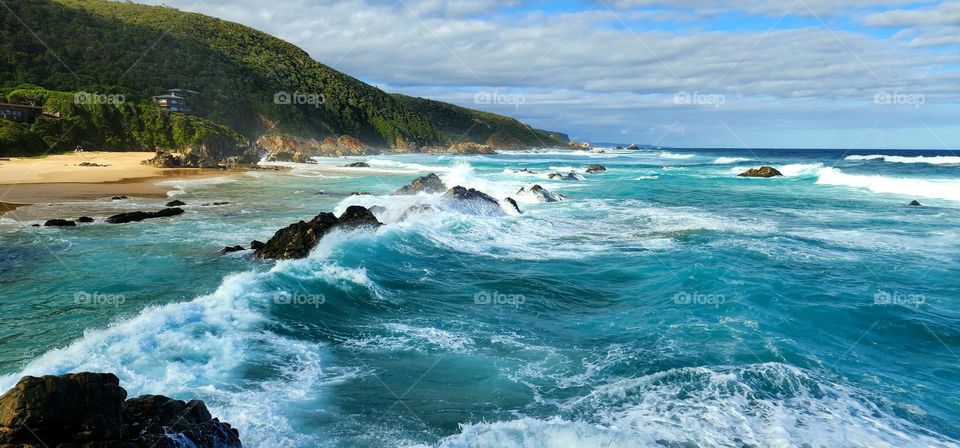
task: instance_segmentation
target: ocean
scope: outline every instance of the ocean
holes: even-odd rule
[[[246,447],[646,447],[959,447],[960,438],[960,157],[950,152],[802,150],[643,150],[635,151],[534,150],[479,156],[393,155],[317,160],[317,165],[289,164],[286,172],[253,171],[220,178],[166,182],[172,197],[187,203],[185,216],[124,225],[103,224],[101,218],[120,211],[159,209],[168,199],[105,200],[32,207],[26,211],[47,218],[91,215],[99,222],[74,228],[41,228],[0,216],[0,385],[5,391],[22,376],[93,370],[115,372],[131,395],[156,394],[206,401],[214,415],[238,428]],[[266,240],[282,227],[325,211],[341,212],[350,205],[377,206],[383,228],[329,234],[307,259],[275,262],[251,261],[249,251],[220,256],[222,247]],[[443,201],[438,195],[390,196],[392,191],[431,171],[451,186],[474,187],[497,198],[516,197],[523,214]],[[771,179],[739,178],[737,173],[762,165],[776,166],[785,176]],[[516,191],[538,184],[565,200],[545,203]],[[417,203],[435,204],[436,211],[399,220],[404,210]],[[547,179],[547,173],[574,171],[580,180]],[[371,168],[336,168],[363,159]],[[586,173],[591,164],[604,164],[606,173]]]

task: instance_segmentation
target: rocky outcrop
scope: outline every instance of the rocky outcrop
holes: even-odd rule
[[[566,174],[554,173],[550,173],[547,177],[552,180],[558,179],[556,180],[574,181],[581,180],[574,172],[570,172]]]
[[[533,185],[530,189],[522,188],[515,193],[519,197],[528,198],[541,203],[559,202],[564,200],[563,196],[559,194],[551,192],[539,185]]]
[[[76,227],[76,222],[74,221],[62,219],[52,219],[45,222],[44,225],[46,227]]]
[[[259,259],[294,259],[305,258],[326,234],[335,229],[339,228],[352,229],[360,227],[378,227],[382,225],[368,209],[360,206],[350,206],[339,218],[331,213],[322,213],[318,215],[309,222],[301,221],[280,230],[260,248],[255,251],[253,257]]]
[[[516,200],[510,197],[506,197],[505,200],[516,212],[522,214],[522,213]]]
[[[243,251],[245,249],[244,247],[239,245],[234,245],[236,246],[228,246],[224,247],[221,251],[221,254],[225,254]]]
[[[175,207],[184,206],[187,204],[179,200],[175,200],[165,204],[167,208],[168,207]]]
[[[746,171],[738,175],[740,177],[769,178],[779,176],[783,176],[783,174],[774,168],[769,166],[763,166],[759,168],[753,168]]]
[[[394,195],[414,195],[420,193],[440,193],[446,191],[447,187],[439,177],[433,173],[417,178],[408,185],[401,188],[394,192]]]
[[[419,215],[426,214],[433,211],[434,209],[431,205],[427,204],[416,204],[411,206],[400,215],[399,221],[404,221],[408,219],[413,216]]]
[[[119,214],[111,216],[106,219],[106,222],[113,224],[119,224],[133,222],[137,222],[149,219],[168,217],[176,216],[184,213],[184,210],[180,208],[167,208],[156,212],[147,212],[139,211]]]
[[[359,161],[360,162],[349,163],[351,164],[344,165],[344,167],[355,168],[369,168],[370,166],[369,164],[365,162]]]
[[[249,143],[244,146],[234,146],[230,145],[214,146],[199,145],[176,152],[158,151],[153,158],[142,162],[143,164],[160,168],[216,168],[234,165],[252,165],[257,163],[260,159],[263,148],[256,144]]]
[[[491,154],[495,154],[496,152],[492,146],[471,142],[460,142],[447,147],[439,146],[429,146],[421,148],[421,152],[426,153],[440,153],[466,155]]]
[[[119,384],[119,379],[111,373],[77,373],[58,376],[24,377],[10,390],[0,397],[0,447],[32,448],[49,447],[171,448],[188,446],[199,448],[238,448],[242,446],[238,432],[228,424],[213,418],[202,401],[195,400],[185,402],[156,395],[147,395],[127,400],[127,393]]]
[[[497,205],[499,208],[499,202],[495,199],[487,194],[473,188],[467,188],[460,186],[456,186],[445,192],[445,197],[458,200],[469,201],[481,201]]]
[[[264,247],[265,245],[266,244],[258,240],[255,240],[250,243],[250,249],[254,250],[258,250]]]
[[[639,146],[635,144],[631,144],[625,149],[630,150],[639,150],[640,148]]]
[[[78,224],[79,223],[93,223],[95,220],[93,218],[85,216],[83,216],[77,219]]]
[[[912,206],[922,206],[922,205],[919,201],[915,200],[913,200],[907,205]]]
[[[604,172],[608,170],[605,166],[597,164],[593,164],[595,165],[591,165],[586,168],[586,173],[595,173]]]
[[[370,154],[374,152],[357,139],[345,135],[338,138],[328,137],[321,140],[313,138],[306,138],[290,136],[277,133],[269,133],[262,136],[257,140],[257,144],[265,149],[268,161],[308,163],[311,157],[326,157],[357,156]]]

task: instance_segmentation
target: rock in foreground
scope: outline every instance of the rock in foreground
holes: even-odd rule
[[[255,251],[253,257],[260,259],[298,259],[307,257],[311,251],[327,233],[338,228],[351,229],[364,226],[375,227],[382,225],[369,210],[361,206],[350,206],[339,218],[331,213],[322,213],[313,218],[310,222],[301,221],[278,231],[272,238]]]
[[[544,203],[557,202],[564,201],[564,197],[560,194],[551,192],[538,184],[533,186],[530,189],[522,188],[515,193],[519,197],[529,198],[537,202]]]
[[[126,400],[127,393],[119,384],[119,379],[111,373],[79,373],[59,376],[23,377],[16,386],[0,397],[0,447],[34,448],[49,447],[173,448],[187,446],[199,448],[233,448],[242,446],[238,432],[229,425],[213,418],[202,401],[185,402],[155,395],[148,395]]]
[[[746,177],[769,178],[779,176],[783,176],[783,174],[774,168],[769,166],[761,166],[763,167],[750,169],[743,173],[739,174],[739,177]]]

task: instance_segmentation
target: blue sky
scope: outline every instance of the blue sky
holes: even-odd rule
[[[319,61],[389,91],[433,98],[513,116],[537,127],[566,132],[576,139],[696,147],[793,147],[957,149],[960,145],[957,94],[960,41],[960,2],[892,0],[647,0],[547,1],[497,0],[448,1],[434,0],[293,0],[272,4],[256,0],[162,0],[167,5],[246,24],[299,45]]]

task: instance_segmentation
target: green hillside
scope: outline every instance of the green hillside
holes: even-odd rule
[[[374,147],[413,148],[464,140],[459,135],[466,121],[475,120],[481,123],[469,132],[466,140],[506,147],[521,145],[541,146],[554,144],[546,135],[513,119],[439,103],[393,96],[311,59],[307,53],[293,45],[249,27],[167,7],[96,0],[25,0],[5,2],[8,7],[0,8],[0,100],[26,85],[58,92],[86,92],[123,95],[129,105],[120,108],[129,121],[151,120],[155,123],[182,119],[167,117],[150,105],[150,98],[174,87],[195,91],[191,98],[195,116],[205,119],[202,127],[226,126],[251,141],[268,132],[315,139],[348,135]],[[129,135],[106,137],[103,143],[90,133],[104,127],[101,122],[78,126],[91,132],[80,136],[68,135],[57,146],[91,142],[105,149],[128,145],[126,149],[167,149],[166,135],[174,135],[173,129],[152,129],[162,135],[151,137]],[[28,146],[51,136],[27,134],[22,125],[5,124],[0,132],[9,141],[16,140]],[[323,98],[311,104],[291,104],[276,99],[285,92]],[[70,115],[80,122],[91,117],[90,110]],[[102,107],[98,111],[107,114],[121,113]]]
[[[391,95],[407,106],[425,116],[451,141],[470,141],[502,148],[538,147],[562,145],[568,141],[567,135],[535,129],[512,118],[487,112],[474,110],[434,100],[397,94]]]

